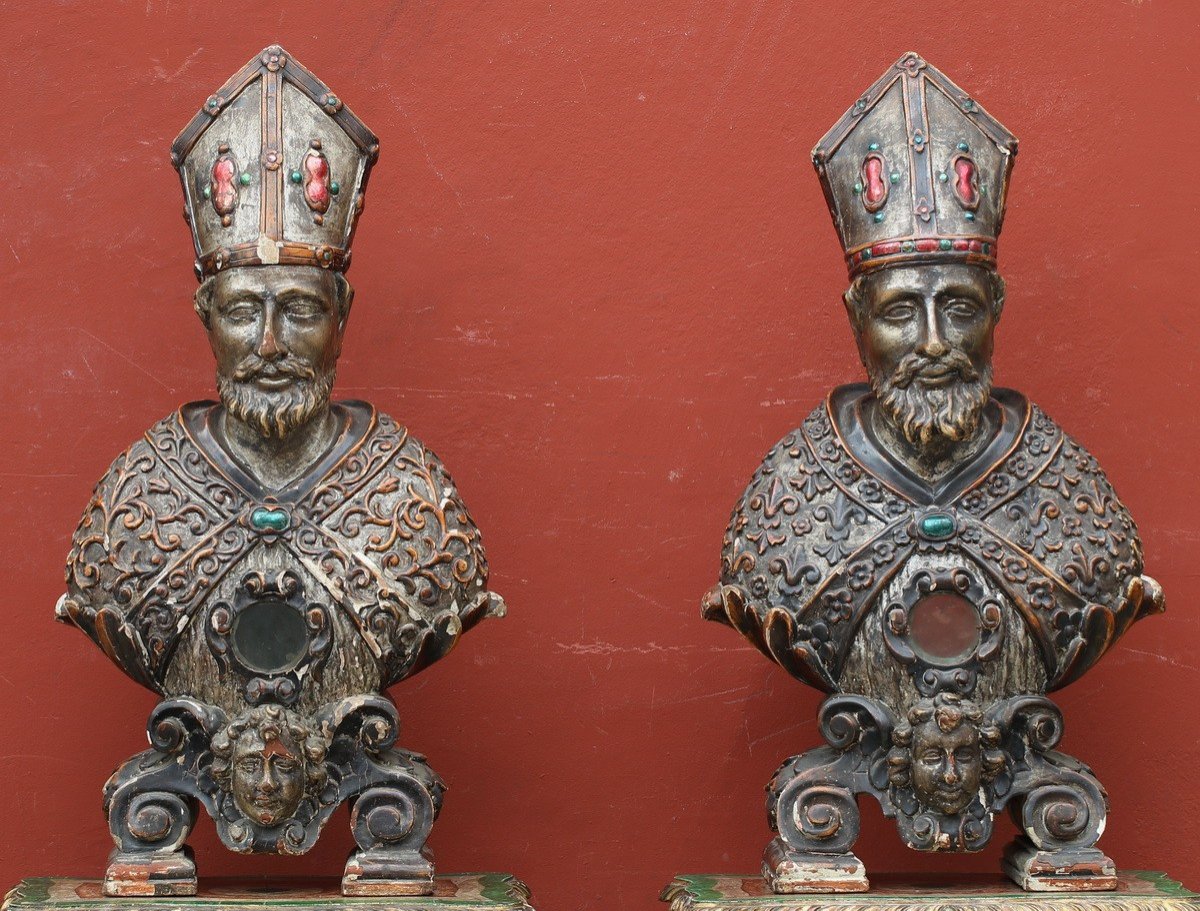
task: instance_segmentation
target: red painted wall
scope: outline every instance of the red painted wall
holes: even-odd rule
[[[510,618],[482,625],[445,662],[392,690],[406,723],[404,743],[427,754],[452,787],[432,840],[442,869],[509,868],[530,881],[541,909],[652,910],[658,888],[679,870],[753,871],[767,836],[761,789],[783,757],[815,744],[817,694],[794,682],[725,628],[699,620],[698,600],[717,575],[720,540],[730,507],[764,452],[834,386],[860,371],[838,297],[846,278],[808,150],[863,89],[904,50],[917,49],[981,99],[1022,141],[1001,251],[1011,294],[998,337],[997,381],[1023,389],[1096,454],[1141,525],[1149,570],[1167,589],[1169,614],[1140,624],[1092,674],[1059,695],[1069,723],[1065,747],[1090,762],[1109,789],[1113,811],[1103,845],[1121,866],[1164,868],[1200,887],[1197,580],[1198,194],[1200,20],[1194,0],[882,4],[678,0],[569,2],[222,3],[173,0],[59,6],[30,0],[1,5],[6,40],[0,175],[0,550],[4,564],[0,683],[0,883],[33,874],[98,874],[109,848],[99,789],[115,764],[140,747],[152,696],[123,677],[79,632],[51,622],[70,534],[95,481],[118,451],[179,402],[212,395],[211,357],[190,306],[192,254],[167,146],[205,97],[262,46],[278,40],[336,89],[383,141],[350,272],[358,294],[339,377],[339,394],[370,399],[402,420],[446,460],[481,527]],[[207,820],[194,838],[202,874],[338,873],[350,842],[343,812],[306,859],[242,858],[221,850]],[[870,869],[994,871],[1010,822],[981,856],[932,858],[901,849],[892,825],[866,804],[860,853]]]

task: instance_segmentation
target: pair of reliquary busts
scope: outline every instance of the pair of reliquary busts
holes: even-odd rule
[[[819,714],[826,745],[784,762],[767,790],[772,840],[763,871],[775,892],[865,890],[868,880],[851,850],[859,829],[858,794],[874,796],[909,846],[924,851],[976,851],[990,840],[994,813],[1009,807],[1024,834],[1006,856],[1006,869],[1024,888],[1111,888],[1114,866],[1095,846],[1105,823],[1106,793],[1085,765],[1055,750],[1063,719],[1045,694],[1080,677],[1138,617],[1162,609],[1162,590],[1144,574],[1136,528],[1092,457],[1019,393],[991,387],[992,339],[1005,299],[995,253],[1017,141],[974,100],[915,54],[907,54],[856,102],[813,153],[851,272],[844,301],[870,383],[841,387],[768,454],[735,510],[726,536],[721,581],[704,600],[704,616],[730,624],[798,679],[830,694]],[[430,894],[434,870],[426,842],[445,787],[421,756],[396,747],[400,722],[385,689],[439,659],[480,619],[504,614],[504,602],[491,591],[479,533],[439,460],[395,421],[365,403],[330,401],[353,292],[344,275],[378,141],[340,98],[281,48],[269,47],[211,96],[173,144],[201,283],[194,302],[216,358],[219,401],[190,403],[158,423],[116,460],[97,487],[75,535],[57,616],[85,631],[124,672],[162,697],[148,721],[150,748],[121,765],[105,787],[104,804],[115,845],[104,884],[106,895],[192,895],[198,882],[186,840],[202,805],[232,851],[304,854],[338,805],[349,801],[356,848],[344,869],[343,892],[353,895]]]

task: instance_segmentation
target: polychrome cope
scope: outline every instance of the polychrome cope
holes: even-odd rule
[[[860,414],[868,386],[840,386],[799,428],[770,450],[733,512],[724,542],[721,582],[705,599],[705,617],[730,624],[796,677],[825,691],[845,690],[843,677],[868,620],[875,613],[874,631],[886,630],[891,602],[904,600],[902,589],[920,586],[908,564],[963,566],[973,578],[977,592],[962,592],[980,603],[991,600],[1021,620],[1002,648],[1027,652],[996,664],[997,668],[1032,661],[1044,666],[1044,688],[1051,691],[1081,676],[1140,616],[1163,609],[1161,587],[1143,573],[1142,551],[1135,524],[1092,456],[1019,393],[998,388],[988,404],[1000,429],[982,453],[934,487],[920,480],[874,442]],[[1028,690],[1029,675],[1018,681],[992,680],[995,699]]]
[[[460,634],[485,616],[503,613],[503,600],[486,590],[487,565],[477,529],[440,461],[395,421],[358,401],[332,405],[341,430],[334,446],[320,462],[284,490],[266,491],[225,452],[209,426],[219,406],[203,401],[187,405],[158,423],[116,460],[97,487],[74,536],[58,616],[83,629],[130,677],[159,692],[202,699],[234,713],[267,697],[309,712],[334,699],[381,689],[420,670],[449,651]],[[290,616],[305,618],[311,629],[296,631],[300,656],[246,654],[232,629],[242,602],[295,602],[297,610],[264,614],[254,623],[271,625],[274,639],[287,638],[279,622]]]

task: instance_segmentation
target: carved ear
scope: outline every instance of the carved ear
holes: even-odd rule
[[[340,273],[336,273],[335,278],[336,291],[339,316],[339,332],[344,332],[351,308],[355,292],[353,288],[345,277]]]
[[[863,305],[862,292],[862,277],[858,276],[852,281],[843,294],[843,301],[855,338],[856,345],[862,365],[866,368],[867,362],[862,342],[862,331],[863,327],[862,310]]]
[[[861,327],[859,308],[858,281],[856,278],[846,289],[843,294],[842,299],[847,315],[856,334],[860,333]]]
[[[209,277],[202,282],[195,292],[193,304],[194,310],[206,329],[210,329],[210,316],[212,301],[212,285],[215,278]]]
[[[1004,304],[1006,295],[1006,283],[1002,276],[997,272],[992,272],[992,277],[991,281],[993,302],[992,307],[995,321],[998,322],[1002,314]]]

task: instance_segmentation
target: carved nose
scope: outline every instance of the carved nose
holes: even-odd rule
[[[264,359],[274,359],[280,355],[282,351],[276,339],[274,331],[270,321],[267,321],[264,325],[263,334],[259,344],[257,354]]]
[[[934,305],[931,301],[926,303],[924,334],[920,348],[920,352],[930,358],[939,358],[948,353],[949,349],[941,335],[941,329],[939,325],[938,316]]]
[[[940,358],[946,355],[949,350],[948,346],[937,336],[928,339],[922,347],[922,352],[931,358]]]
[[[960,775],[955,761],[952,757],[947,760],[946,767],[943,778],[946,783],[952,785],[958,784],[960,780]]]

